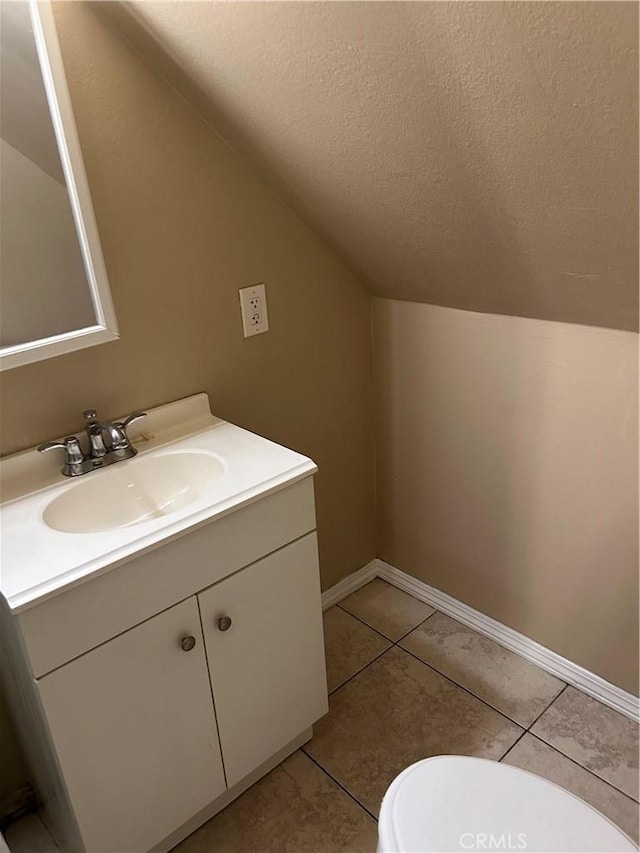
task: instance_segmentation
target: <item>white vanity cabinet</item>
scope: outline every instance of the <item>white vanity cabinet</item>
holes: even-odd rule
[[[86,851],[147,851],[226,790],[197,602],[193,596],[41,678],[36,685]]]
[[[45,820],[63,853],[159,853],[167,851],[311,737],[311,725],[328,710],[312,477],[307,476],[136,556],[15,612],[2,598],[4,685],[21,732]]]
[[[198,595],[228,786],[233,786],[280,749],[326,711],[327,696],[324,672],[323,631],[319,599],[316,536],[312,533],[230,577]]]

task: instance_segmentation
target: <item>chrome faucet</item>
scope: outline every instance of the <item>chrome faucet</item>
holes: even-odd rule
[[[134,412],[122,422],[98,422],[96,409],[84,410],[85,428],[89,441],[89,457],[93,459],[99,459],[104,457],[110,452],[118,454],[120,459],[130,458],[138,452],[131,446],[127,433],[127,429],[130,424],[146,416],[143,412]],[[104,442],[105,435],[109,438],[108,448]]]
[[[128,426],[135,421],[147,416],[145,412],[134,412],[122,422],[99,422],[95,408],[84,411],[85,428],[88,438],[88,452],[84,455],[78,437],[70,436],[61,441],[48,442],[39,446],[38,451],[43,452],[58,448],[65,450],[65,463],[60,471],[66,476],[75,477],[135,456],[137,451],[131,444],[127,431]],[[108,441],[105,445],[105,435]]]

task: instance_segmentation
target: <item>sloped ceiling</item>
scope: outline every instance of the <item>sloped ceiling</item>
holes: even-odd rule
[[[467,309],[629,329],[638,327],[637,109],[638,99],[637,4],[628,2],[134,2],[126,6],[182,68],[207,103],[214,124],[230,143],[250,156],[307,221],[335,249],[375,295]]]

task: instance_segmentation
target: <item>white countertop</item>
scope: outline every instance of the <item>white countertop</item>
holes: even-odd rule
[[[233,511],[316,472],[318,467],[308,458],[211,415],[207,394],[201,394],[149,410],[147,418],[132,425],[128,432],[139,454],[134,459],[120,462],[103,471],[95,471],[77,478],[66,478],[60,472],[62,453],[40,454],[34,448],[0,460],[0,483],[3,491],[0,509],[0,592],[13,612],[19,612],[178,536],[187,531]],[[129,465],[147,454],[176,451],[202,451],[215,456],[222,462],[223,472],[202,497],[169,515],[106,531],[86,533],[64,533],[50,528],[43,520],[44,509],[59,495],[89,478],[98,478],[110,471]]]

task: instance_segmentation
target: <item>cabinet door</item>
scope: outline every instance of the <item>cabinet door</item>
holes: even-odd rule
[[[116,851],[123,853],[147,851],[226,790],[196,598],[192,597],[43,677],[37,684],[49,727],[87,852]],[[195,638],[195,646],[186,652],[182,647],[183,638]]]
[[[229,577],[199,595],[202,619],[228,787],[236,783],[306,729],[328,710],[316,536],[312,533]]]

